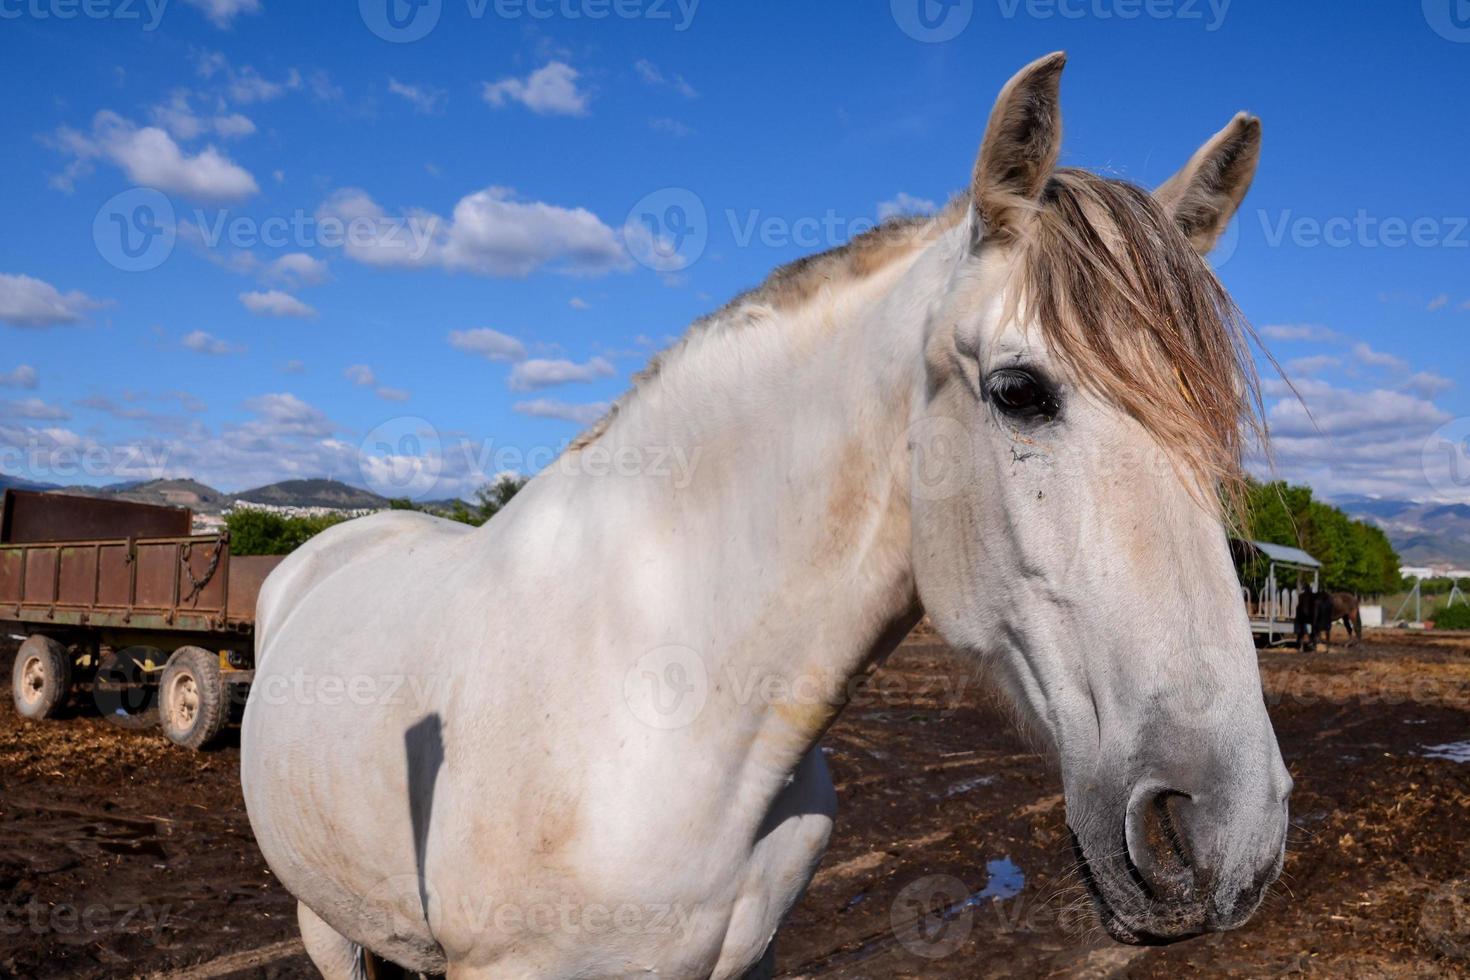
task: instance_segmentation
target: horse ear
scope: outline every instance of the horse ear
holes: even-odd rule
[[[1155,197],[1171,215],[1182,232],[1201,255],[1208,254],[1238,208],[1252,182],[1258,164],[1261,141],[1261,126],[1259,118],[1240,112],[1233,120],[1200,148],[1183,168],[1154,192]]]
[[[1014,236],[1032,212],[1056,164],[1061,143],[1061,118],[1059,96],[1060,77],[1066,61],[1066,53],[1056,52],[1035,61],[1018,71],[1002,90],[991,113],[974,172],[971,198],[984,227],[979,230],[985,235],[1003,239]]]

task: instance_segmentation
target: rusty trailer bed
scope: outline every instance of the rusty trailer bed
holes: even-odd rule
[[[27,623],[165,631],[248,633],[252,629],[256,598],[266,575],[282,560],[278,557],[231,557],[228,533],[195,536],[46,542],[0,545],[0,618]]]

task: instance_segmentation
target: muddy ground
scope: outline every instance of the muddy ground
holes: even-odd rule
[[[1161,948],[1120,947],[1097,934],[1073,877],[1057,776],[1013,731],[965,663],[931,639],[911,638],[824,740],[841,801],[838,829],[824,865],[780,940],[782,976],[837,978],[1293,976],[1324,977],[1429,977],[1470,975],[1470,762],[1428,756],[1428,747],[1470,740],[1470,639],[1382,631],[1350,653],[1262,655],[1268,698],[1285,758],[1296,781],[1291,852],[1282,881],[1251,923],[1239,931]],[[270,876],[253,843],[237,786],[238,747],[234,743],[199,757],[174,748],[156,734],[127,733],[86,715],[43,725],[22,724],[7,706],[0,708],[0,977],[107,977],[185,974],[194,977],[293,977],[314,975],[295,943],[294,904]],[[7,680],[13,646],[0,659]]]

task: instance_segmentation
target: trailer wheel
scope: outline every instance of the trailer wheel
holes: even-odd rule
[[[158,723],[157,690],[149,683],[149,673],[139,664],[150,661],[156,662],[162,658],[162,651],[152,647],[135,646],[106,653],[101,657],[93,684],[94,699],[101,714],[111,723],[128,730],[142,730],[154,727]]]
[[[12,693],[16,709],[21,716],[31,720],[40,720],[53,717],[65,699],[71,682],[71,659],[65,646],[50,637],[37,634],[27,638],[18,650],[14,664],[12,680]]]
[[[175,744],[198,751],[216,739],[229,721],[230,713],[226,685],[217,655],[198,647],[186,646],[175,651],[165,668],[159,690],[159,717],[164,732]]]

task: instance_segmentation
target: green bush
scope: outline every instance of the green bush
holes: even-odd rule
[[[322,531],[347,519],[346,515],[329,515],[314,517],[296,517],[250,508],[238,508],[228,515],[226,523],[231,536],[230,550],[233,555],[283,555],[288,554]]]
[[[1434,617],[1435,629],[1470,630],[1470,604],[1458,600],[1455,604],[1439,611]]]

